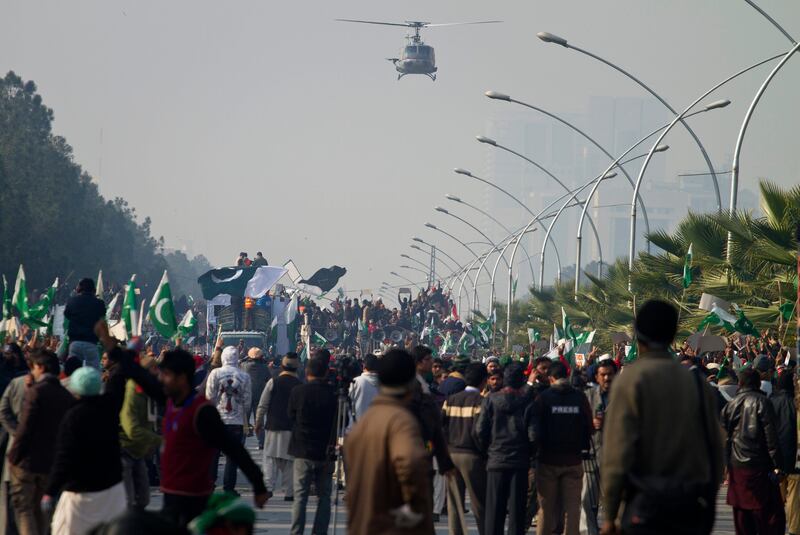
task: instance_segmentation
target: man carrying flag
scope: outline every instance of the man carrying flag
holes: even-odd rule
[[[90,366],[99,369],[99,360],[98,339],[95,333],[95,324],[105,317],[106,308],[104,302],[95,296],[96,289],[93,279],[85,278],[80,280],[76,289],[76,295],[69,299],[64,310],[64,316],[68,323],[67,336],[70,342],[68,348],[68,357],[75,357],[81,360],[85,366]]]

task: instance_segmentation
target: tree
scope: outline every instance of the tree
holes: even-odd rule
[[[161,254],[164,239],[152,237],[149,217],[139,223],[135,210],[119,197],[109,201],[102,197],[92,179],[73,159],[72,149],[65,139],[52,133],[53,111],[44,105],[34,82],[25,82],[12,71],[0,80],[0,252],[0,271],[12,280],[19,263],[25,264],[29,288],[44,288],[58,275],[64,284],[73,285],[81,277],[94,276],[101,267],[107,281],[123,281],[136,272],[141,288],[157,284],[166,263]]]

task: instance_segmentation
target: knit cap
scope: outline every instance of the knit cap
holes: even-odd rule
[[[70,376],[69,387],[73,394],[83,397],[99,396],[102,390],[102,380],[100,372],[94,368],[89,366],[85,366],[78,369]]]

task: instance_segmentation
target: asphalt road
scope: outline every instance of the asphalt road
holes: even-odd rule
[[[258,510],[255,528],[255,534],[286,535],[290,534],[292,502],[284,502],[282,494],[278,493],[274,496],[263,510]],[[735,535],[731,510],[725,503],[725,496],[726,488],[723,486],[718,497],[717,518],[714,531],[714,535]],[[340,495],[340,504],[334,532],[333,512],[329,529],[329,533],[346,534],[346,510]],[[244,475],[240,471],[237,482],[237,490],[245,500],[252,501],[252,492]],[[310,533],[314,513],[316,509],[316,498],[312,497],[309,501],[307,512],[307,521],[306,533]],[[257,446],[254,438],[249,438],[246,445],[251,454],[260,464],[261,452],[257,450]],[[436,535],[447,535],[447,517],[442,517],[441,521],[436,524]],[[161,503],[161,494],[154,491],[149,509],[160,509]],[[478,535],[473,517],[468,513],[469,527],[469,535]],[[218,483],[221,488],[221,480],[225,462],[223,457],[219,472],[220,479]]]

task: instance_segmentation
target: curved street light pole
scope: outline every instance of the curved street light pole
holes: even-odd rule
[[[492,245],[493,249],[487,255],[498,249],[497,244],[482,231],[477,227],[471,223],[457,215],[450,212],[443,207],[437,206],[435,210],[446,215],[451,216],[464,223],[476,231]],[[478,303],[477,290],[477,284],[473,289],[473,303]],[[507,262],[503,257],[503,261],[509,266]],[[489,291],[493,294],[493,289]],[[480,268],[478,272],[480,274]]]
[[[570,189],[562,181],[546,168],[530,158],[499,143],[495,140],[484,136],[476,136],[477,141],[481,143],[496,147],[512,154],[520,158],[534,166],[551,178],[563,188],[567,193]],[[600,258],[600,267],[603,264],[602,251],[599,234],[593,221],[590,216],[590,224],[594,232]],[[540,281],[543,277],[544,264],[540,263]],[[545,241],[550,237],[548,232],[545,237]],[[557,276],[560,280],[560,268]]]
[[[415,283],[409,279],[401,275],[396,272],[392,271],[390,274],[404,280],[410,284],[421,290],[421,287],[416,283]]]
[[[540,265],[541,265],[539,281],[539,290],[543,292],[544,286],[544,269],[546,258],[546,250],[547,240],[550,236],[555,224],[562,213],[573,200],[577,202],[571,206],[581,206],[582,204],[576,197],[584,188],[588,187],[588,184],[571,194],[558,210],[550,223],[546,231],[545,238],[542,243],[540,255]],[[617,175],[616,171],[605,175],[601,175],[600,180],[613,178]],[[576,263],[576,278],[580,273],[580,265]],[[600,256],[600,265],[602,265],[602,253]],[[600,245],[599,238],[598,240],[598,248]],[[587,200],[582,203],[585,204]]]
[[[459,197],[450,194],[446,194],[445,197],[449,200],[469,207],[483,215],[497,224],[509,235],[514,233],[504,224],[496,218],[493,215],[477,206],[465,201]],[[535,272],[533,266],[533,262],[531,256],[523,245],[523,253],[526,255],[528,263],[530,267],[532,280],[535,280]]]
[[[712,89],[694,101],[683,111],[675,117],[667,127],[661,133],[652,146],[640,169],[635,186],[633,200],[638,193],[645,173],[655,151],[657,147],[665,137],[678,122],[683,120],[684,115],[700,101],[707,94],[714,90]],[[628,289],[631,290],[632,282],[630,275],[632,271],[635,258],[636,226],[636,209],[635,202],[632,201],[631,208],[631,217],[629,241],[629,256],[628,260],[629,276]],[[702,111],[709,111],[726,107],[730,104],[730,100],[720,100],[707,104]]]
[[[479,181],[503,193],[523,208],[532,216],[536,217],[532,210],[528,206],[506,190],[494,183],[488,180],[475,175],[469,171],[462,168],[455,168],[454,171],[457,174],[464,175]],[[559,273],[561,270],[561,266],[560,255],[556,244],[551,242],[556,253]],[[540,227],[544,230],[544,224],[539,220]]]
[[[755,95],[746,113],[739,131],[734,152],[731,176],[731,187],[729,212],[732,216],[736,210],[738,195],[739,167],[741,150],[745,134],[754,110],[773,78],[788,60],[800,47],[800,43],[796,43],[783,57],[780,62],[776,65],[764,81]],[[726,248],[726,260],[730,264],[730,252],[732,239],[732,235],[729,231]]]
[[[613,161],[614,157],[601,145],[587,134],[577,127],[558,116],[536,106],[514,99],[508,95],[494,91],[488,91],[484,94],[491,99],[515,103],[544,114],[560,122],[586,139]],[[643,200],[638,198],[641,208],[647,231],[649,234],[649,220]],[[629,182],[633,189],[634,182],[632,178],[624,168],[620,166],[620,169]],[[649,249],[649,241],[648,243],[648,251]]]
[[[565,48],[572,49],[598,61],[608,66],[627,77],[641,87],[655,98],[674,115],[677,114],[676,110],[660,95],[647,85],[628,71],[606,59],[586,50],[571,44],[564,38],[545,32],[538,32],[537,37],[541,40],[548,43],[557,44]],[[694,140],[701,152],[709,169],[713,181],[718,207],[718,212],[722,210],[721,198],[719,186],[714,167],[703,145],[698,137],[688,124],[682,121],[684,127]]]
[[[717,84],[710,90],[704,94],[704,97],[709,95],[713,91],[741,75],[770,61],[774,60],[783,56],[783,52],[755,63],[741,70]],[[577,253],[576,257],[580,260],[582,247],[582,228],[587,209],[599,185],[599,181],[592,189],[589,194],[585,205],[578,222],[577,238],[576,243]],[[605,171],[611,170],[615,164],[633,150],[637,146],[669,125],[668,124],[651,132],[634,143],[613,162]],[[700,113],[704,113],[707,110],[704,109],[684,115],[684,120]],[[579,291],[579,278],[576,278],[576,284],[574,293],[576,298]],[[659,152],[658,146],[655,152]]]
[[[465,268],[450,255],[441,248],[430,243],[426,241],[421,238],[415,236],[411,239],[417,243],[421,243],[430,247],[435,247],[437,251],[442,254],[453,262],[459,269],[459,273]],[[474,286],[476,281],[469,280]],[[452,291],[452,284],[450,288]]]
[[[797,42],[781,25],[761,8],[752,1],[750,0],[743,0],[761,14],[765,18],[776,28],[789,40],[792,45],[796,44]]]

